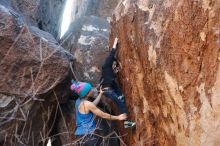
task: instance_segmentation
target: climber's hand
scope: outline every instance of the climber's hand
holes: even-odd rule
[[[99,95],[100,93],[102,95],[105,91],[106,90],[108,89],[106,88],[102,88],[102,86],[101,86],[99,91]]]
[[[122,114],[118,116],[117,115],[118,120],[126,120],[127,118],[127,114]]]

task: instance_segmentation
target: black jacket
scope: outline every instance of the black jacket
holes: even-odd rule
[[[109,55],[106,59],[104,65],[102,67],[102,76],[100,82],[101,80],[101,85],[104,87],[112,87],[115,83],[116,74],[114,72],[112,68],[113,62],[114,61],[116,61],[115,56],[114,58],[116,51],[116,49],[112,48],[112,50]]]

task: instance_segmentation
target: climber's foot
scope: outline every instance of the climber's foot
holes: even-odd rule
[[[135,127],[136,123],[131,121],[130,121],[126,120],[128,121],[124,121],[124,128],[130,128]]]

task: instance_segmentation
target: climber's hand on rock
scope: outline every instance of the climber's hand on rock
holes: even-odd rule
[[[116,117],[118,117],[118,120],[126,120],[127,118],[127,114],[122,114]]]

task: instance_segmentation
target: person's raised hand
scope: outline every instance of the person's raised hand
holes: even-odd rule
[[[107,88],[102,88],[102,86],[100,86],[99,93],[100,94],[102,95],[105,91]]]

